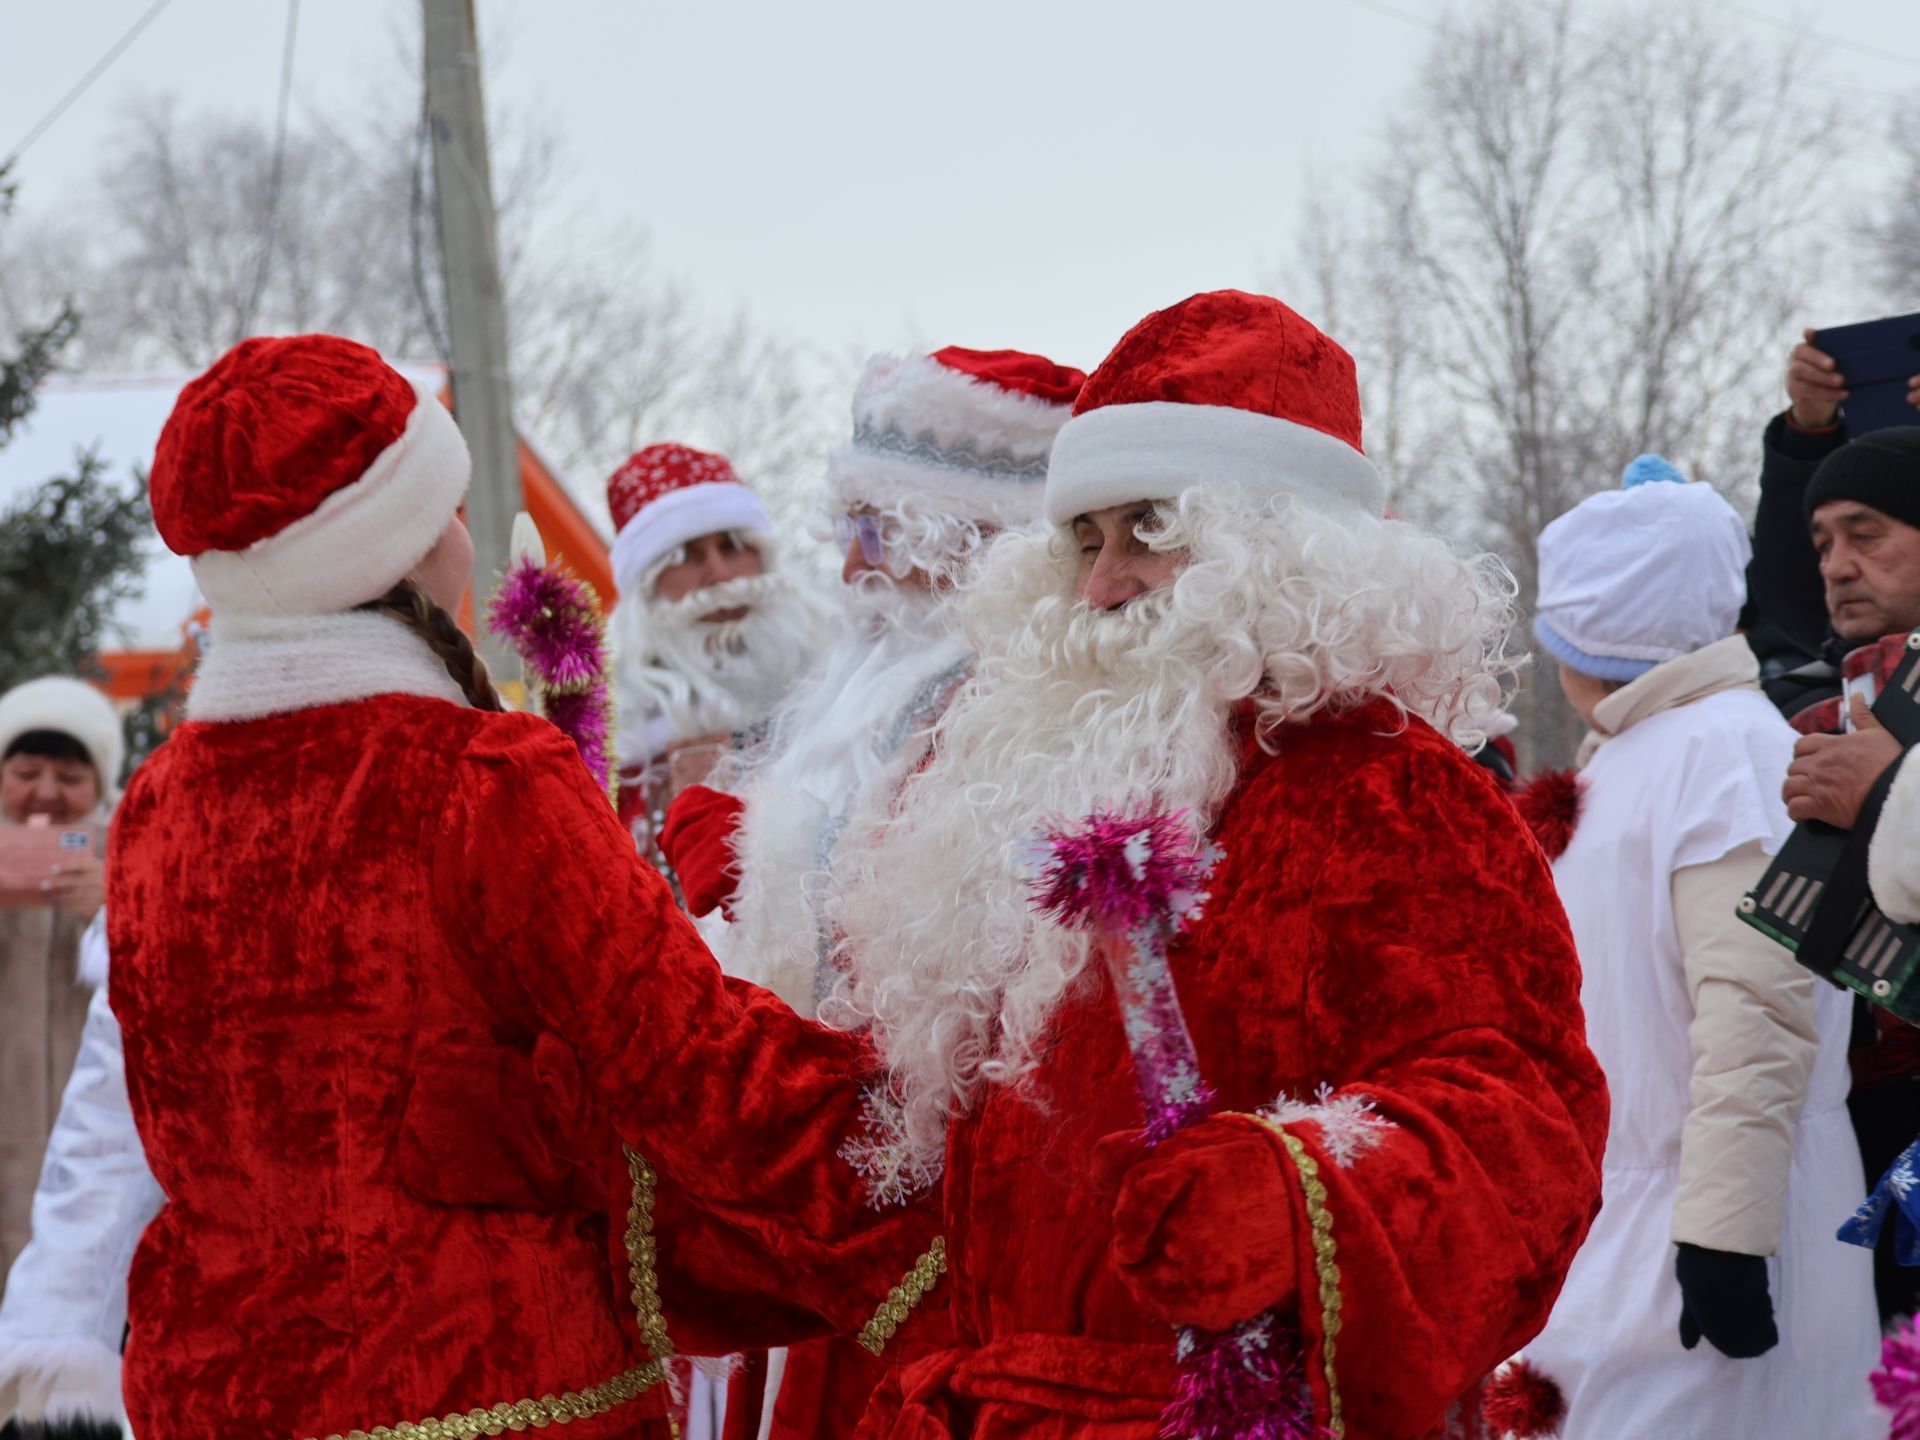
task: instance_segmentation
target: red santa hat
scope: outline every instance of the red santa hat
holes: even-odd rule
[[[384,594],[429,552],[461,504],[471,473],[467,447],[451,416],[432,395],[414,387],[366,346],[329,335],[243,340],[182,391],[160,437],[150,478],[150,498],[156,526],[170,550],[191,558],[199,586],[216,615],[269,617],[326,614],[350,609]]]
[[[1025,352],[948,347],[927,356],[880,355],[870,361],[855,388],[853,439],[828,457],[828,481],[837,504],[849,509],[864,505],[886,510],[909,498],[924,500],[948,514],[1005,527],[1027,526],[1040,517],[1051,447],[1087,377],[1082,372]]]
[[[1195,484],[1230,484],[1257,496],[1290,495],[1324,506],[1356,507],[1378,517],[1384,513],[1385,485],[1362,451],[1360,409],[1353,360],[1340,346],[1278,300],[1232,290],[1199,294],[1143,320],[1129,331],[1089,379],[1054,446],[1046,489],[1046,517],[1061,526],[1087,511],[1172,496]]]
[[[726,457],[674,443],[655,444],[632,455],[608,480],[608,504],[617,533],[610,557],[617,589],[622,596],[641,592],[649,573],[676,548],[700,536],[732,529],[763,537],[771,532],[772,524],[761,498],[740,480]]]

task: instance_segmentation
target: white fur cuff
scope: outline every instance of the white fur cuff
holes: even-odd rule
[[[1905,924],[1920,923],[1920,765],[1903,759],[1870,842],[1868,868],[1870,890],[1877,905],[1888,917]]]
[[[119,1354],[92,1337],[17,1337],[0,1335],[0,1421],[14,1415],[22,1421],[116,1420],[121,1415],[121,1362]]]

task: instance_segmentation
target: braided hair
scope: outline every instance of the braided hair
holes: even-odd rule
[[[391,616],[410,627],[433,651],[474,708],[499,712],[505,708],[491,681],[487,667],[448,611],[434,602],[416,582],[408,577],[395,584],[389,591],[362,608]]]

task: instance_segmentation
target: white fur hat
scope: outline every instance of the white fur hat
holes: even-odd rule
[[[870,360],[855,389],[853,438],[828,458],[828,482],[836,503],[847,508],[866,504],[885,511],[909,498],[922,500],[951,515],[1004,527],[1023,527],[1041,517],[1050,452],[1086,377],[1081,372],[1028,353],[947,347],[930,355],[879,355]]]
[[[25,682],[0,696],[0,757],[24,734],[36,731],[52,731],[72,737],[85,748],[98,775],[103,798],[116,789],[126,750],[119,719],[106,695],[94,687],[71,677],[51,676]]]

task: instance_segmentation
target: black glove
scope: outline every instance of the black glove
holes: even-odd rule
[[[1703,1338],[1729,1358],[1743,1359],[1760,1356],[1778,1344],[1765,1257],[1719,1251],[1680,1242],[1674,1268],[1683,1300],[1678,1332],[1684,1349],[1693,1350]]]

